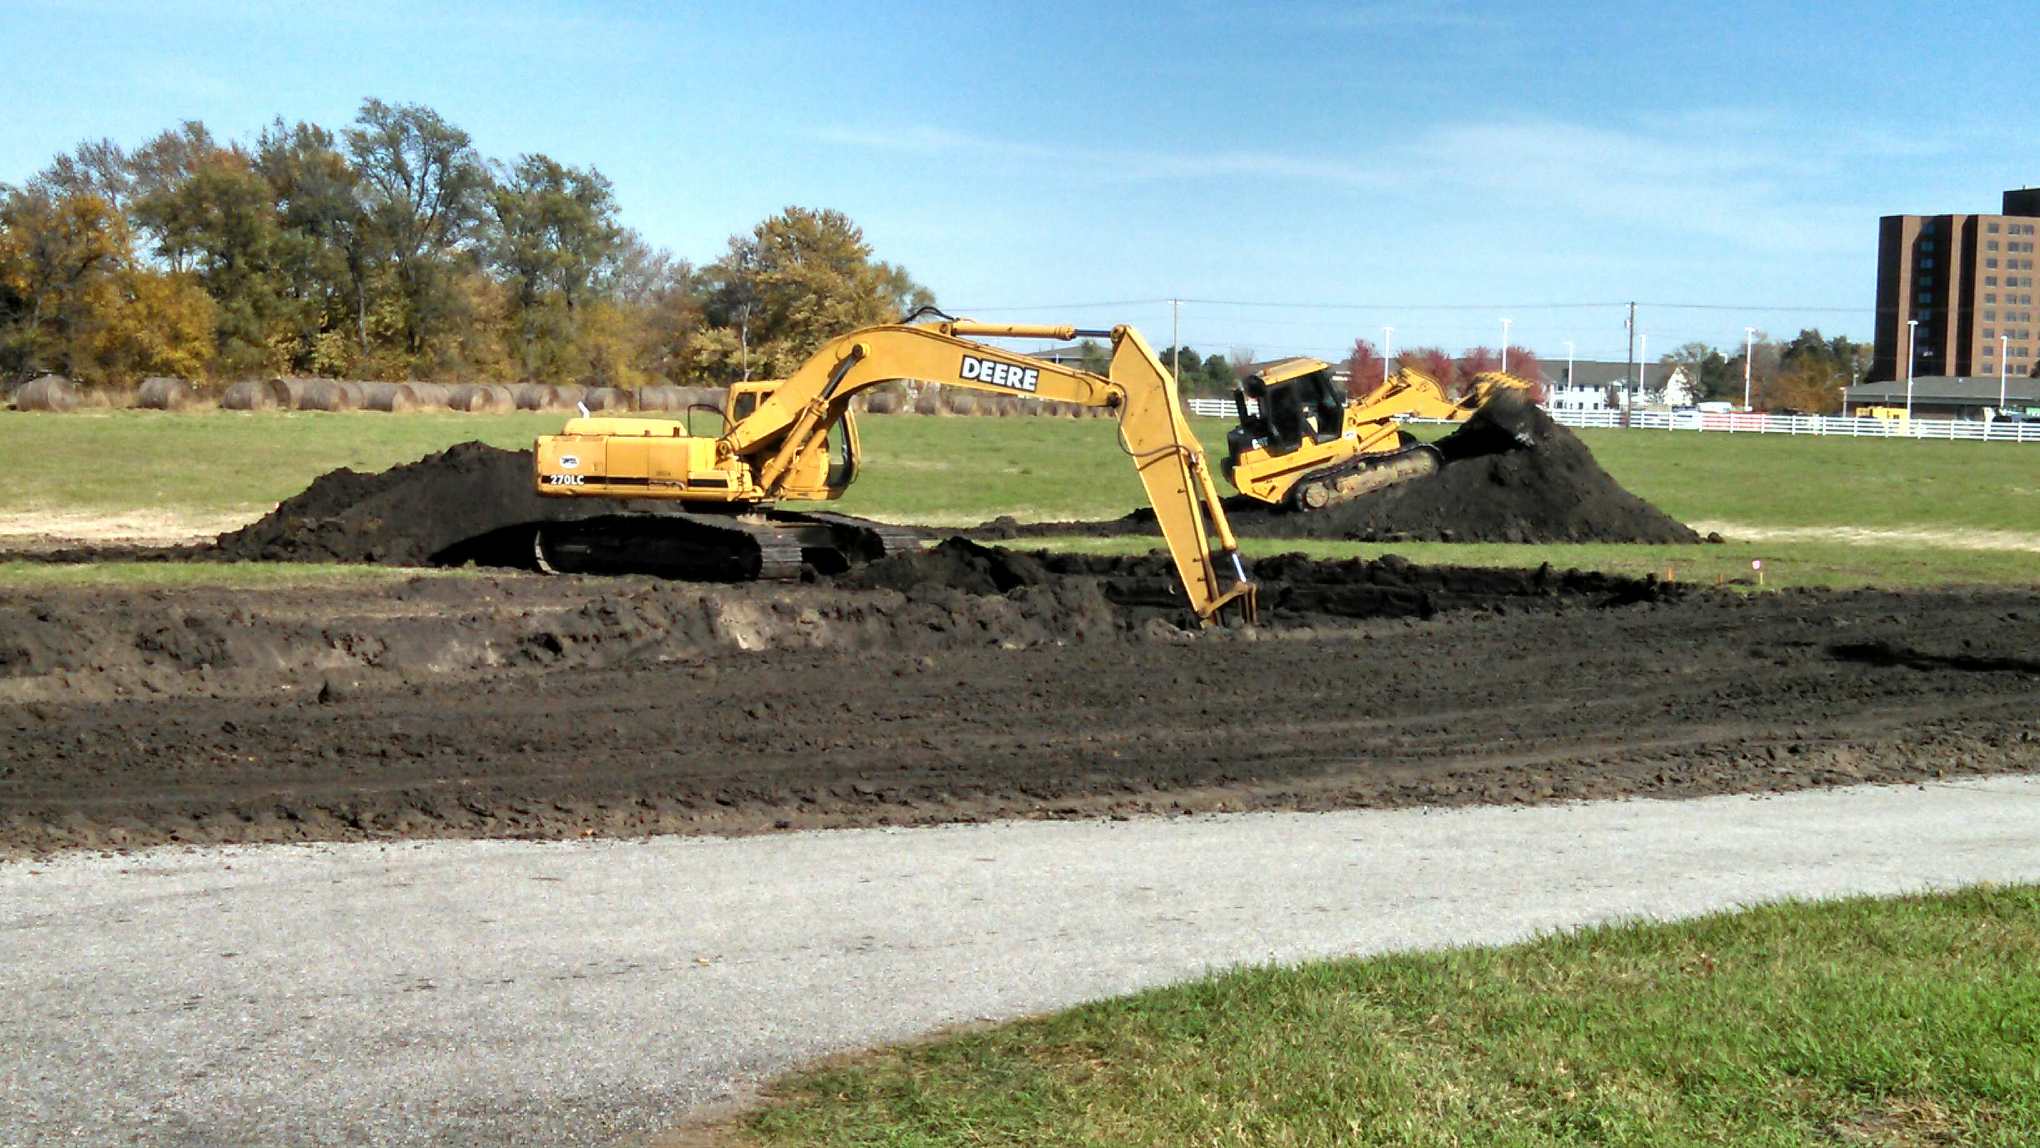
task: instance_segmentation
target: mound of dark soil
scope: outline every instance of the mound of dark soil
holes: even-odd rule
[[[543,499],[532,486],[532,454],[468,442],[380,473],[365,474],[343,468],[322,475],[267,516],[216,541],[212,555],[230,560],[365,563],[396,565],[459,564],[466,550],[500,531],[530,523],[618,514],[634,509],[612,499]]]
[[[1447,463],[1437,475],[1386,489],[1320,512],[1291,513],[1237,495],[1225,502],[1234,532],[1247,537],[1344,539],[1365,541],[1697,543],[1697,533],[1619,485],[1595,460],[1583,442],[1537,407],[1502,399],[1483,408],[1437,446]],[[1125,518],[1103,522],[1017,525],[1003,519],[973,532],[983,537],[1010,538],[1064,534],[1108,535],[1157,532],[1152,511],[1144,507]]]
[[[1428,617],[1446,611],[1475,609],[1496,612],[1573,604],[1603,606],[1662,601],[1683,596],[1687,587],[1646,579],[1541,566],[1535,570],[1416,565],[1392,554],[1378,559],[1316,560],[1297,553],[1256,560],[1250,572],[1260,586],[1262,623],[1275,626],[1318,625],[1377,618]],[[1135,556],[1018,552],[953,537],[925,551],[888,557],[838,577],[832,585],[854,588],[883,588],[923,597],[945,594],[995,595],[1050,604],[1090,623],[1104,618],[1097,605],[1107,604],[1120,615],[1122,625],[1146,617],[1179,622],[1189,618],[1172,561],[1161,551]]]
[[[1534,406],[1496,402],[1475,413],[1466,424],[1438,444],[1447,465],[1429,480],[1402,484],[1315,515],[1274,513],[1259,507],[1234,518],[1235,528],[1254,536],[1524,543],[1537,542],[1698,543],[1697,533],[1618,485],[1574,434]]]

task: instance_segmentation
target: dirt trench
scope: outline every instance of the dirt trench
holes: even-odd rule
[[[932,579],[877,566],[871,587],[690,587],[642,580],[443,577],[340,594],[312,590],[142,592],[76,589],[0,595],[0,850],[15,853],[167,843],[767,832],[790,828],[1253,809],[1532,802],[1631,795],[1676,797],[2039,768],[2040,595],[2024,592],[1722,594],[1576,585],[1547,572],[1538,594],[1483,593],[1471,575],[1355,567],[1344,581],[1401,580],[1354,612],[1297,609],[1267,628],[1199,633],[1160,621],[1137,601],[1140,559],[1105,560],[1106,573],[1052,569],[1061,559],[954,548],[925,560],[967,567]],[[1286,594],[1332,565],[1298,563]]]

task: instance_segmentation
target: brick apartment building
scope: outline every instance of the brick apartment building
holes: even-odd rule
[[[1881,218],[1874,355],[1867,381],[1901,380],[1907,375],[1908,320],[1918,320],[1912,367],[1915,376],[1998,377],[2002,347],[2012,376],[2026,376],[2040,357],[2040,270],[2040,187],[2004,192],[2001,214],[1898,215]]]

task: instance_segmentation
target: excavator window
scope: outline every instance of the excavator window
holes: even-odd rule
[[[755,411],[759,397],[757,392],[745,391],[734,396],[731,406],[731,418],[733,422],[739,422],[746,418]]]

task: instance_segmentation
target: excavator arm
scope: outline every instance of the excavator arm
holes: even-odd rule
[[[1140,476],[1193,611],[1208,624],[1232,604],[1248,622],[1256,617],[1256,598],[1199,442],[1183,415],[1175,380],[1132,327],[1087,332],[1073,327],[996,325],[953,320],[931,325],[882,325],[827,342],[787,379],[734,389],[719,437],[694,437],[682,421],[584,417],[534,444],[534,480],[541,495],[679,502],[702,514],[544,526],[533,539],[534,556],[541,569],[634,570],[650,568],[717,577],[787,577],[886,549],[883,526],[840,516],[773,511],[774,502],[835,499],[856,473],[856,436],[849,403],[859,391],[895,380],[931,381],[946,386],[1117,411],[1120,444]],[[1102,376],[978,342],[977,338],[1064,340],[1097,336],[1112,341],[1108,372]],[[832,437],[844,453],[831,458]]]
[[[1135,329],[1125,326],[1095,332],[1064,326],[1003,325],[952,321],[926,326],[889,325],[865,329],[827,343],[749,415],[728,429],[716,447],[720,458],[755,460],[755,480],[763,500],[799,496],[786,482],[801,460],[826,448],[825,436],[844,416],[856,392],[894,380],[914,379],[983,392],[1117,409],[1121,446],[1134,462],[1194,611],[1208,622],[1234,602],[1250,620],[1255,612],[1254,585],[1246,578],[1237,545],[1199,443],[1183,415],[1176,382]],[[983,344],[966,336],[1058,340],[1093,336],[1111,339],[1109,375],[1102,376]]]

